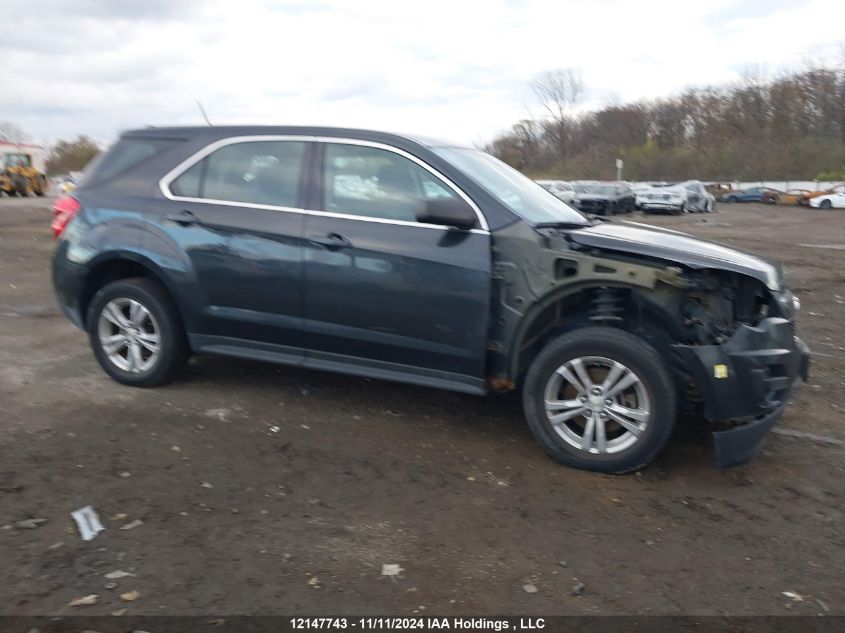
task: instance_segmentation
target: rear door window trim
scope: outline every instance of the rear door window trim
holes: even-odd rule
[[[480,228],[470,229],[471,233],[489,234],[489,227],[483,214],[474,201],[459,187],[447,177],[414,155],[388,144],[358,139],[301,135],[254,135],[229,137],[213,142],[199,150],[181,162],[168,172],[159,182],[160,191],[168,200],[280,211],[380,223],[444,230],[450,230],[451,227],[403,220],[394,220],[369,216],[346,214],[313,209],[240,202],[174,195],[170,190],[171,183],[198,162],[218,149],[233,144],[248,142],[293,141],[316,143],[333,143],[364,146],[387,150],[411,160],[444,182],[472,207],[476,214]],[[306,163],[302,169],[309,168]]]

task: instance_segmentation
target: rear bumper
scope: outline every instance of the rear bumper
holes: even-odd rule
[[[677,345],[673,348],[683,369],[691,375],[703,399],[705,416],[712,422],[728,422],[734,428],[714,432],[717,466],[726,467],[743,463],[758,453],[769,429],[782,417],[787,401],[798,382],[807,380],[810,361],[810,350],[794,333],[792,323],[783,318],[772,317],[763,320],[756,326],[741,325],[730,339],[722,345],[697,346]]]

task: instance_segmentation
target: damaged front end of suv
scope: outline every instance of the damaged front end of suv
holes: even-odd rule
[[[783,284],[781,270],[763,259],[673,231],[629,223],[610,224],[598,223],[588,227],[540,228],[531,235],[520,228],[497,235],[494,251],[500,317],[490,347],[493,389],[516,384],[544,343],[563,332],[596,325],[616,327],[635,334],[657,349],[672,371],[679,410],[697,410],[712,424],[717,465],[724,468],[745,462],[758,452],[769,429],[780,419],[795,383],[808,377],[810,351],[795,334],[794,322],[800,303]],[[541,235],[536,256],[526,257],[528,242],[536,240]]]

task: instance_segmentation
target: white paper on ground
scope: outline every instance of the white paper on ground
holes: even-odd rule
[[[86,506],[71,513],[71,515],[75,520],[79,530],[81,538],[86,541],[92,540],[99,532],[105,529],[101,523],[95,510],[90,506]]]

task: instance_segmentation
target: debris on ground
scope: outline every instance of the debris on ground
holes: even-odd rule
[[[134,576],[135,575],[121,570],[118,570],[104,574],[104,578],[111,580],[115,580],[123,578],[128,577]]]
[[[530,583],[527,583],[522,586],[522,588],[525,592],[530,594],[537,593],[538,589],[534,584]]]
[[[95,510],[89,505],[81,508],[71,513],[78,527],[81,538],[85,541],[91,540],[101,531],[105,529],[101,523]]]
[[[568,563],[567,562],[562,560],[559,563],[560,566],[565,568],[568,567]]]
[[[399,576],[404,570],[399,564],[383,564],[382,566],[381,575],[391,577],[395,580],[395,577]]]
[[[19,529],[34,529],[46,522],[47,520],[43,518],[31,518],[16,522],[13,526]]]
[[[115,582],[109,582],[104,585],[104,588],[108,590],[112,590],[116,589],[119,585]]]
[[[316,576],[312,576],[308,579],[307,584],[310,586],[315,589],[317,589],[321,588],[321,583],[318,577]]]
[[[571,596],[575,597],[579,596],[583,594],[586,588],[585,584],[581,582],[577,582],[572,588],[570,592]]]
[[[140,596],[140,592],[133,590],[125,593],[120,594],[120,600],[124,602],[135,602]]]
[[[139,519],[136,519],[131,522],[124,525],[119,528],[121,530],[130,530],[141,525],[143,525],[143,521]]]
[[[216,409],[209,409],[204,412],[204,417],[215,418],[224,422],[226,421],[230,413],[228,409],[224,408],[220,408]]]
[[[827,444],[835,446],[845,446],[845,441],[839,439],[796,430],[787,428],[775,427],[769,430],[770,432],[781,436],[797,438],[798,439],[805,439],[822,444]]]
[[[111,612],[110,613],[111,616],[121,616],[125,614],[127,610],[126,608],[120,608],[122,609],[118,609]]]
[[[76,598],[70,601],[69,606],[73,607],[93,605],[97,604],[98,600],[98,594],[92,594]]]
[[[124,513],[118,513],[111,516],[109,520],[116,521],[122,521],[128,518],[128,514]]]
[[[201,485],[202,488],[211,489],[213,488],[213,485],[211,483],[207,482],[202,482]]]
[[[791,591],[785,591],[781,593],[795,602],[803,602],[804,600],[803,596],[795,592]]]

